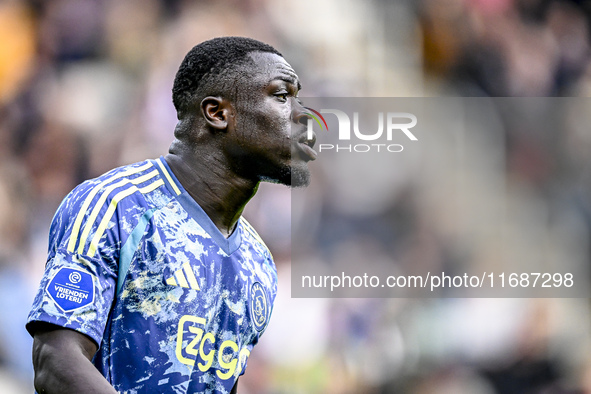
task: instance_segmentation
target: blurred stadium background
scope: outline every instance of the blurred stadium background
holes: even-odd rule
[[[392,97],[453,96],[589,96],[591,92],[591,2],[583,0],[324,0],[246,0],[218,1],[158,0],[0,0],[0,393],[28,393],[32,391],[31,343],[23,325],[45,265],[49,221],[61,200],[77,183],[117,166],[166,153],[176,120],[170,93],[174,74],[185,53],[196,43],[220,35],[245,35],[275,45],[295,68],[304,84],[302,96]],[[239,390],[242,394],[301,393],[452,393],[456,394],[591,393],[591,323],[589,299],[290,299],[290,190],[266,184],[249,206],[246,214],[273,251],[279,271],[280,290],[273,318],[261,344],[254,350]],[[562,215],[556,204],[576,213],[578,244],[588,258],[591,223],[591,159],[590,102],[583,98],[569,129],[542,136],[507,126],[504,133],[502,177],[516,186],[515,205],[535,208],[534,220],[523,221],[524,234],[546,224],[539,217]],[[402,174],[397,198],[381,208],[390,213],[401,234],[396,244],[402,262],[425,261],[440,263],[464,245],[460,239],[449,245],[443,215],[434,215],[428,199],[415,199]],[[317,215],[331,205],[328,196],[319,196],[311,214]],[[544,238],[523,237],[523,247],[533,247]],[[479,254],[493,253],[494,245],[478,244]]]

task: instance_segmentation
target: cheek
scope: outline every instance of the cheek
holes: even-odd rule
[[[266,137],[273,138],[280,137],[281,140],[287,139],[287,140],[291,139],[291,111],[288,105],[285,105],[280,107],[274,106],[267,106],[265,110],[256,112],[254,121],[256,125],[257,131]]]
[[[281,147],[289,145],[291,140],[292,127],[291,114],[291,105],[278,102],[274,97],[250,97],[250,100],[243,100],[237,108],[236,124],[238,133],[248,142],[253,136],[261,146],[269,147],[274,146],[276,150]]]
[[[276,117],[275,117],[277,129],[275,129],[288,138],[291,138],[291,106],[287,104],[283,105],[276,110]]]

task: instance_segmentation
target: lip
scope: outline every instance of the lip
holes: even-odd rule
[[[312,140],[307,138],[307,132],[299,138],[298,143],[298,147],[300,151],[303,155],[305,159],[309,161],[313,161],[317,158],[318,154],[313,148],[316,142],[316,136],[314,132]]]
[[[300,142],[299,141],[298,146],[300,150],[308,161],[312,161],[316,159],[318,155],[318,153],[309,145],[305,143]]]

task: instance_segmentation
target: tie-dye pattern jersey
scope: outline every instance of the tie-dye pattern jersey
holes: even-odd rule
[[[66,197],[60,206],[51,224],[49,254],[45,272],[28,321],[43,321],[79,331],[93,339],[100,347],[92,362],[119,393],[228,393],[245,368],[250,352],[267,326],[276,294],[277,278],[271,255],[252,227],[242,217],[231,237],[226,239],[180,184],[162,157],[116,169],[100,177],[81,184]]]

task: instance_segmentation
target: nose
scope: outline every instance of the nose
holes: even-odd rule
[[[292,121],[297,124],[307,125],[307,120],[312,118],[311,117],[308,111],[306,111],[304,107],[300,104],[298,100],[294,99],[293,98],[292,105]]]

